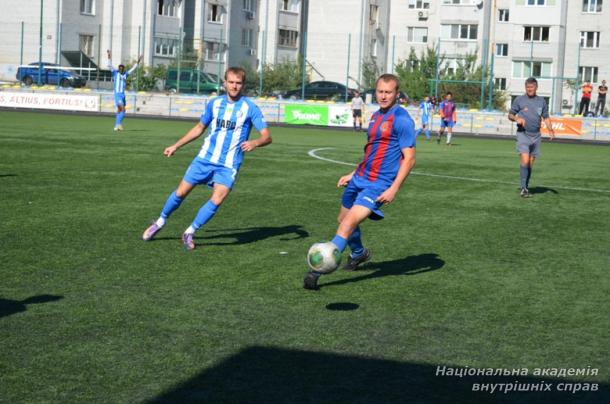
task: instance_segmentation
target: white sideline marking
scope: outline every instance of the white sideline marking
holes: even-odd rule
[[[467,181],[475,182],[492,183],[506,185],[518,186],[519,184],[511,182],[493,180],[476,178],[444,175],[411,171],[411,175],[416,175],[439,178]],[[308,155],[314,158],[336,164],[345,165],[355,167],[356,164],[335,160],[323,157],[316,154],[318,151],[335,149],[331,147],[325,147],[309,150]],[[587,188],[556,186],[537,185],[538,186],[552,189],[556,188],[565,190],[582,191],[602,193],[610,193],[610,190]]]

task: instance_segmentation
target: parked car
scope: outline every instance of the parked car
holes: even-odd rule
[[[315,81],[305,85],[305,99],[335,99],[344,100],[346,92],[346,86],[340,83],[329,81]],[[291,99],[300,99],[302,95],[302,91],[301,87],[296,89],[290,90],[283,94],[282,93],[282,98]],[[347,92],[348,100],[354,96],[356,90],[348,87]]]
[[[199,92],[204,93],[221,92],[223,88],[218,83],[211,80],[211,76],[203,72],[198,73],[197,69],[190,69],[180,69],[179,91],[184,92]],[[168,70],[166,78],[165,89],[169,91],[178,91],[178,69],[172,68]]]
[[[362,98],[366,101],[366,99],[367,95],[371,95],[371,102],[373,103],[377,103],[376,98],[376,93],[375,89],[371,88],[366,90],[361,94]],[[399,91],[398,98],[399,99],[401,104],[407,104],[409,100],[408,95],[402,91]]]
[[[86,83],[86,79],[80,75],[72,71],[62,69],[59,65],[56,64],[43,62],[42,64],[43,68],[41,80],[42,84],[58,85],[62,87],[84,87]],[[34,62],[24,67],[19,67],[17,71],[16,78],[28,86],[39,82],[39,76],[40,74],[38,62]]]

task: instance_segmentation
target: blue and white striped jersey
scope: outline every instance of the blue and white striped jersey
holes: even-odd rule
[[[431,102],[422,101],[419,106],[420,110],[421,109],[423,117],[424,116],[429,117],[433,107],[431,103]]]
[[[111,71],[112,75],[113,83],[113,90],[115,94],[124,94],[126,87],[126,80],[129,75],[137,68],[137,63],[129,70],[122,74],[120,74],[118,70],[112,66],[111,60],[108,61],[108,66]]]
[[[242,143],[248,140],[252,126],[259,131],[268,127],[259,108],[250,100],[243,96],[236,102],[229,101],[226,94],[209,100],[205,110],[200,119],[200,123],[210,128],[199,153],[198,157],[211,163],[238,170],[243,160],[243,152],[240,147]]]

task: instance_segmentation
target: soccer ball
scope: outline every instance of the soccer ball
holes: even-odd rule
[[[307,256],[307,261],[310,268],[314,271],[321,273],[330,273],[336,270],[340,264],[341,260],[341,253],[336,246],[336,245],[331,242],[320,242],[312,245],[309,250]]]

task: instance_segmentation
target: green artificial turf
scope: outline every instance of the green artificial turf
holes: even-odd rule
[[[302,289],[308,246],[334,236],[341,192],[336,186],[338,177],[351,171],[349,166],[313,158],[307,153],[314,148],[320,157],[355,165],[362,156],[364,133],[285,127],[272,127],[273,144],[247,155],[233,192],[214,218],[196,235],[197,250],[185,252],[179,238],[211,191],[197,187],[152,243],[140,241],[143,230],[156,217],[202,143],[198,140],[167,159],[162,150],[184,134],[195,122],[126,118],[124,133],[112,132],[114,118],[0,111],[0,402],[8,402],[473,402],[604,402],[610,399],[610,309],[610,147],[545,142],[533,172],[531,200],[518,197],[518,159],[512,141],[456,138],[451,148],[418,139],[417,165],[392,204],[384,208],[386,220],[362,224],[363,239],[374,259],[357,272],[338,271],[321,279],[319,292]],[[553,392],[497,393],[471,391],[474,383],[514,383],[553,383]],[[526,369],[528,376],[437,376],[437,368]],[[557,392],[559,382],[598,385],[596,393]],[[535,369],[587,369],[586,374],[560,376],[534,375]]]

